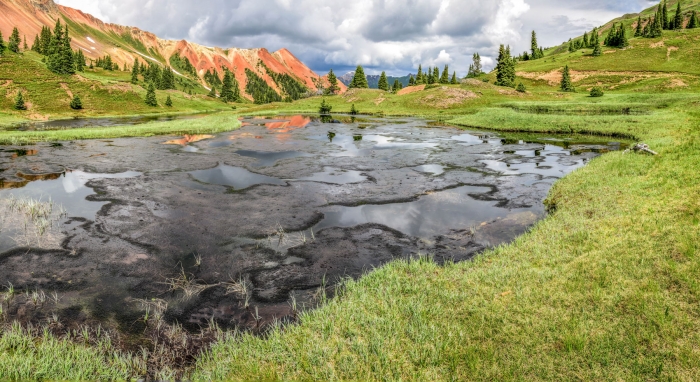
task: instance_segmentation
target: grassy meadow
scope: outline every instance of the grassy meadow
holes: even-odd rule
[[[545,202],[551,214],[514,242],[488,251],[471,261],[439,266],[428,255],[409,261],[396,261],[338,287],[338,295],[319,309],[302,313],[299,324],[273,328],[262,338],[243,333],[227,333],[186,372],[191,380],[462,380],[477,381],[572,380],[689,381],[700,380],[700,132],[700,66],[696,59],[700,31],[666,32],[661,39],[631,39],[632,47],[594,58],[584,52],[553,52],[543,59],[517,64],[518,77],[529,89],[525,94],[492,85],[493,73],[455,85],[439,85],[400,96],[376,90],[356,90],[326,98],[335,113],[348,113],[353,103],[362,114],[419,116],[457,126],[507,132],[585,134],[646,142],[659,156],[620,152],[604,154],[556,183]],[[134,379],[144,375],[146,353],[119,352],[108,339],[85,341],[79,334],[58,338],[38,328],[31,332],[10,323],[0,329],[0,379],[80,380],[85,379]],[[238,127],[237,114],[317,113],[320,96],[289,103],[238,105],[238,109],[191,121],[158,122],[125,128],[80,129],[42,132],[0,132],[0,142],[11,143],[151,135],[217,132]],[[572,67],[577,93],[560,93],[555,81],[564,63]],[[140,100],[142,88],[133,86],[119,105],[134,105],[134,114],[150,110]],[[218,102],[178,99],[179,111],[201,111]],[[0,80],[1,123],[23,117],[6,109],[9,100]],[[64,110],[38,95],[33,99],[46,110]],[[591,86],[603,86],[607,95],[596,99],[587,95]],[[107,79],[103,95],[82,100],[87,104],[110,99]],[[78,89],[89,84],[69,77],[67,86]],[[171,370],[149,370],[150,374],[167,379]],[[3,58],[0,62],[0,79],[7,77],[2,71],[9,65]],[[1,302],[10,291],[2,290]],[[651,47],[663,41],[665,48]]]

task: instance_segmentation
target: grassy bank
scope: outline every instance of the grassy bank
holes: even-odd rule
[[[377,380],[695,380],[700,379],[700,307],[700,261],[700,176],[696,170],[700,159],[700,133],[697,114],[688,114],[682,106],[643,117],[643,123],[620,122],[616,116],[598,117],[602,122],[597,132],[627,134],[643,139],[661,154],[655,157],[620,152],[604,155],[555,184],[547,202],[556,211],[513,244],[490,251],[473,261],[440,267],[427,260],[394,262],[354,282],[347,282],[340,296],[321,309],[305,314],[300,325],[276,330],[264,339],[246,335],[232,337],[215,346],[199,363],[194,379],[237,380],[264,379]],[[455,123],[511,130],[512,111],[486,111],[456,119]],[[563,125],[563,119],[554,118],[549,125],[541,123],[550,116],[524,114],[516,124],[526,131],[552,131],[552,126]]]
[[[200,118],[171,121],[159,121],[130,126],[101,127],[97,128],[78,128],[62,130],[34,131],[0,131],[0,144],[25,145],[40,142],[50,142],[89,139],[101,139],[131,137],[145,137],[159,135],[204,134],[218,133],[233,130],[240,126],[237,114],[230,112],[222,112]]]

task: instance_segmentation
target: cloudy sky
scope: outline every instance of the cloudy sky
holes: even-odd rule
[[[209,46],[251,48],[264,47],[272,51],[285,47],[316,71],[322,73],[332,68],[339,73],[345,73],[361,63],[369,74],[386,70],[389,74],[402,75],[413,72],[419,63],[425,66],[448,64],[461,75],[466,74],[473,52],[479,52],[489,70],[500,43],[511,44],[515,53],[528,49],[530,30],[537,30],[541,46],[554,46],[623,14],[638,11],[655,3],[647,0],[352,0],[93,0],[56,0],[61,4],[83,10],[109,22],[138,27],[168,39],[185,39]]]

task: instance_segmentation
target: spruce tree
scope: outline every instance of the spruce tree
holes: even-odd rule
[[[166,100],[165,102],[165,106],[168,107],[172,107],[173,105],[172,100],[170,96],[171,95],[168,95]]]
[[[684,19],[681,7],[681,1],[679,0],[677,6],[676,13],[674,18],[673,29],[678,30],[683,29],[683,23]]]
[[[409,80],[408,85],[411,86],[415,86],[416,82],[415,83],[415,79],[412,74],[410,75],[409,76]]]
[[[34,42],[31,48],[31,50],[37,52],[37,53],[41,53],[40,50],[41,49],[39,37],[40,36],[36,35],[35,38]]]
[[[432,67],[429,67],[427,71],[426,72],[425,79],[425,83],[428,84],[432,84],[435,82],[434,80]]]
[[[221,100],[226,103],[231,102],[236,102],[239,100],[236,96],[233,88],[234,84],[234,80],[233,75],[230,71],[225,69],[224,72],[224,76],[221,90],[220,95]]]
[[[501,44],[499,48],[499,54],[497,60],[496,71],[497,71],[495,84],[499,86],[512,87],[514,86],[514,64],[513,60],[510,55],[510,49],[505,47]]]
[[[350,114],[353,115],[357,115],[359,112],[355,106],[354,102],[351,107]]]
[[[217,94],[216,91],[216,87],[214,86],[212,86],[210,91],[207,95],[207,96],[212,98],[216,98]]]
[[[634,37],[639,37],[643,35],[642,19],[640,14],[640,16],[638,18],[637,25],[635,31]]]
[[[2,34],[1,30],[0,32],[0,54],[1,56],[4,52],[6,48],[4,40]]]
[[[51,43],[52,35],[50,28],[48,26],[44,26],[41,31],[39,41],[40,41],[39,45],[39,49],[38,52],[43,55],[48,55],[49,53],[48,54],[49,47]]]
[[[516,90],[517,91],[521,93],[525,93],[527,91],[526,88],[522,82],[521,82],[517,85]]]
[[[74,95],[73,99],[71,101],[70,105],[71,109],[75,110],[79,110],[83,109],[82,101],[78,95]]]
[[[537,33],[533,30],[531,34],[531,53],[530,58],[531,60],[535,60],[541,58],[539,54],[540,54],[540,52],[536,34]]]
[[[662,29],[667,30],[669,29],[669,20],[668,13],[667,2],[668,1],[664,0],[661,12],[662,24]]]
[[[596,41],[596,45],[594,47],[592,54],[592,56],[597,57],[598,57],[602,55],[602,49],[599,41]]]
[[[324,115],[330,115],[332,110],[332,106],[326,102],[326,101],[325,97],[324,97],[320,106],[319,107],[319,114]],[[353,106],[354,108],[354,103]]]
[[[438,67],[436,66],[437,67],[433,68],[432,79],[433,77],[433,83],[439,83],[440,79],[440,72]]]
[[[11,35],[8,41],[8,47],[7,45],[8,50],[9,50],[14,53],[19,53],[20,51],[20,47],[21,41],[18,29],[16,26],[13,30]]]
[[[589,47],[590,46],[589,39],[587,32],[584,32],[584,34],[582,42],[582,47],[585,48]]]
[[[332,69],[328,72],[327,78],[329,85],[329,86],[326,91],[329,94],[336,94],[340,89],[337,78]]]
[[[71,40],[69,36],[68,25],[65,25],[65,30],[61,48],[61,74],[75,74],[75,61],[72,48],[70,44]]]
[[[151,81],[148,86],[147,92],[145,100],[145,104],[149,106],[154,107],[158,106],[158,104],[156,96],[155,85]]]
[[[473,54],[473,68],[472,72],[473,76],[471,77],[477,77],[479,76],[484,72],[482,71],[483,67],[481,62],[481,58],[478,52]]]
[[[419,85],[424,83],[424,80],[422,71],[422,67],[419,63],[419,65],[417,73],[415,80],[415,85]]]
[[[389,90],[389,86],[387,77],[385,72],[383,71],[380,76],[378,83],[378,89],[385,91],[387,91]]]
[[[569,43],[568,50],[571,54],[572,53],[576,50],[572,40],[570,39],[569,38]]]
[[[363,67],[359,65],[358,65],[351,83],[349,87],[352,88],[369,88],[369,87],[366,76],[365,76]]]
[[[75,70],[79,72],[83,72],[85,68],[85,62],[86,60],[82,50],[79,49],[74,55],[75,61]]]
[[[395,79],[395,80],[392,87],[392,92],[396,93],[397,92],[401,89],[401,85],[398,79]]]
[[[445,65],[444,69],[440,78],[440,83],[443,84],[447,84],[450,82],[449,71],[448,65]]]
[[[134,63],[132,68],[131,79],[131,83],[133,84],[137,84],[138,82],[138,75],[140,70],[139,65],[140,67],[138,58],[135,58]]]
[[[23,96],[21,91],[18,91],[17,96],[16,94],[14,108],[16,110],[27,110]]]
[[[694,29],[700,27],[698,18],[697,13],[696,11],[693,11],[690,18],[689,22],[687,25],[687,29]]]
[[[453,73],[450,83],[453,84],[458,84],[458,81],[456,76],[456,72],[453,72]]]
[[[566,65],[563,72],[561,83],[561,90],[565,92],[575,92],[575,89],[571,81],[570,75],[570,71],[568,65]]]

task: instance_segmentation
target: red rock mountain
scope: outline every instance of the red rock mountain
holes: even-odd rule
[[[278,73],[286,73],[311,89],[317,89],[315,81],[321,79],[326,86],[327,81],[315,73],[285,48],[273,53],[264,48],[250,49],[226,49],[207,47],[184,40],[177,41],[160,39],[152,33],[133,27],[128,27],[104,22],[79,10],[59,5],[52,0],[0,0],[0,30],[6,40],[14,27],[18,28],[22,37],[31,45],[36,35],[40,33],[42,26],[53,28],[58,18],[63,23],[68,23],[74,49],[82,49],[87,59],[96,59],[108,54],[120,65],[132,65],[137,56],[143,61],[158,62],[167,66],[171,56],[177,54],[188,59],[194,65],[201,80],[207,70],[217,71],[222,78],[222,65],[234,73],[243,92],[247,81],[245,69],[250,69],[263,78],[270,86],[279,91],[278,87],[272,78],[257,64],[261,61],[272,71]],[[342,91],[346,90],[346,86],[339,82]]]

